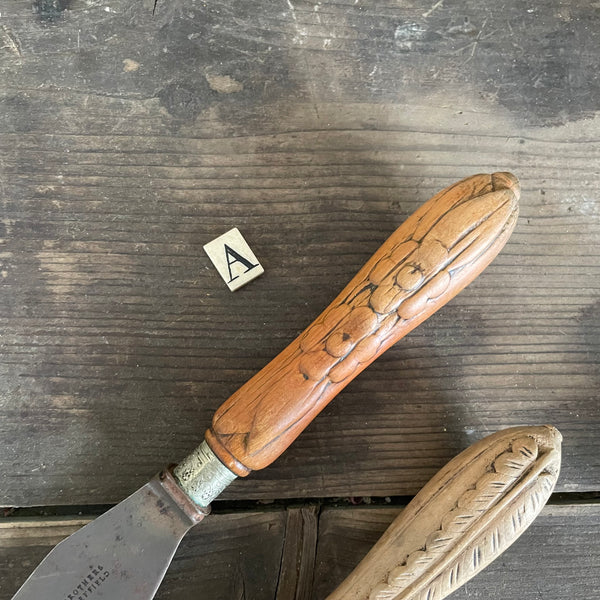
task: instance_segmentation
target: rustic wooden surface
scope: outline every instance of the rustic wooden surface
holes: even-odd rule
[[[194,600],[200,597],[212,600],[323,600],[349,573],[398,514],[400,509],[392,507],[326,508],[318,516],[313,508],[307,507],[214,515],[185,538],[157,595],[157,600]],[[518,541],[484,571],[451,596],[452,600],[462,600],[483,598],[491,600],[515,600],[525,597],[559,600],[575,598],[596,598],[600,592],[600,581],[597,576],[600,548],[595,542],[600,534],[600,506],[588,505],[548,506]],[[85,520],[0,520],[0,600],[10,600],[18,585],[51,547]],[[289,539],[299,541],[292,552],[288,545]],[[544,548],[544,561],[534,552]],[[295,572],[290,566],[297,560]]]
[[[600,46],[600,12],[595,4],[544,0],[535,3],[380,1],[319,2],[249,0],[216,3],[185,1],[135,0],[0,0],[0,506],[84,505],[117,502],[167,463],[179,460],[198,443],[216,407],[286,345],[323,309],[388,235],[422,202],[453,181],[476,172],[514,171],[522,181],[521,216],[508,246],[482,277],[441,312],[384,355],[345,390],[273,466],[231,486],[226,500],[412,495],[452,456],[487,433],[512,425],[552,423],[564,433],[563,468],[557,489],[566,494],[600,491],[599,393],[600,312],[600,131],[597,59]],[[234,226],[238,226],[266,270],[263,276],[232,295],[202,252],[202,245]],[[527,575],[527,586],[551,586],[544,598],[571,598],[555,576],[569,560],[572,580],[597,581],[599,569],[576,563],[569,548],[546,555],[548,578]],[[571,534],[570,510],[577,510],[581,544],[594,544],[584,532],[588,509],[567,508],[548,521],[547,539]],[[180,588],[164,597],[194,597],[184,580]],[[15,579],[5,569],[0,576],[2,594]]]

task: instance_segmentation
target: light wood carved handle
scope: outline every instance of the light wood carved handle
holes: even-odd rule
[[[351,574],[326,600],[441,600],[468,581],[502,553],[525,531],[542,509],[554,488],[560,470],[562,437],[556,429],[550,426],[511,428],[489,436],[473,445],[452,460],[429,482],[400,514],[372,549]]]
[[[378,356],[452,298],[478,275],[494,258],[506,242],[515,225],[518,212],[519,183],[510,173],[474,175],[445,189],[423,205],[396,230],[332,303],[294,342],[228,399],[217,411],[205,440],[222,462],[240,477],[267,466],[281,454],[340,390]]]

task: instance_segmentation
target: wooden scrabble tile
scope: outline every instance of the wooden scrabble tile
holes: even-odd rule
[[[205,251],[223,279],[232,292],[238,289],[264,273],[264,269],[237,228],[234,228],[203,246]]]

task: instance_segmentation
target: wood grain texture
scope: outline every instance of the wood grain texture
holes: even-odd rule
[[[215,413],[206,439],[213,452],[239,477],[267,466],[283,453],[305,428],[346,385],[382,353],[440,308],[476,278],[504,246],[515,226],[518,213],[519,182],[511,173],[473,175],[442,190],[410,216],[381,246],[333,301],[299,337],[229,398]]]
[[[531,527],[504,555],[453,595],[453,600],[516,600],[523,597],[542,597],[546,600],[562,600],[581,597],[594,598],[600,593],[599,564],[600,507],[596,505],[547,506]],[[203,600],[228,600],[242,598],[257,600],[276,599],[277,578],[284,575],[279,569],[286,530],[298,534],[298,528],[288,529],[290,520],[282,509],[255,513],[243,512],[237,515],[212,515],[185,538],[156,597],[161,600],[196,600],[201,589]],[[363,507],[359,508],[327,508],[320,515],[316,567],[314,556],[302,564],[314,577],[314,587],[307,597],[313,600],[323,600],[349,573],[399,513],[399,508]],[[19,524],[3,519],[0,528],[0,600],[10,600],[12,594],[50,547],[74,530],[82,519],[56,521],[40,519]],[[535,559],[540,548],[544,549],[545,561]],[[303,506],[299,511],[310,510]]]
[[[317,505],[295,508],[288,508],[287,513],[286,533],[277,591],[276,600],[311,600],[318,533],[318,517],[319,509]]]
[[[468,174],[508,169],[522,180],[521,217],[507,247],[481,278],[353,381],[273,466],[232,487],[226,498],[413,495],[451,457],[487,433],[518,424],[552,422],[565,436],[560,492],[596,490],[600,479],[600,407],[598,403],[600,339],[599,121],[596,115],[599,12],[589,6],[540,0],[529,14],[518,1],[445,3],[425,17],[436,3],[376,2],[277,5],[259,0],[222,4],[159,1],[155,14],[141,3],[112,0],[103,4],[73,0],[65,10],[27,0],[0,1],[0,505],[117,503],[169,462],[180,460],[199,443],[216,408],[297,336],[409,214],[440,189]],[[201,246],[232,226],[239,226],[264,265],[266,275],[234,295],[223,287]]]
[[[596,505],[547,506],[527,531],[499,560],[494,562],[472,580],[452,594],[452,600],[483,598],[491,600],[510,600],[525,597],[541,597],[547,600],[559,600],[581,596],[596,597],[600,590],[600,580],[598,576],[598,546],[594,541],[599,532],[600,522],[600,507]],[[368,508],[343,509],[327,509],[322,513],[313,600],[322,600],[344,579],[398,514],[398,509]],[[537,555],[541,547],[544,552],[544,560],[539,560]]]

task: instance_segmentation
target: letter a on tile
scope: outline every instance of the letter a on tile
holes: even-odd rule
[[[227,259],[227,261],[229,276],[228,284],[236,279],[241,275],[233,275],[232,270],[232,266],[237,262],[242,263],[246,268],[244,274],[255,268],[259,266],[259,263],[253,264],[252,263],[226,244],[224,244],[224,248]]]
[[[231,291],[235,291],[264,272],[263,268],[237,228],[234,228],[204,246],[205,251],[228,286]]]

